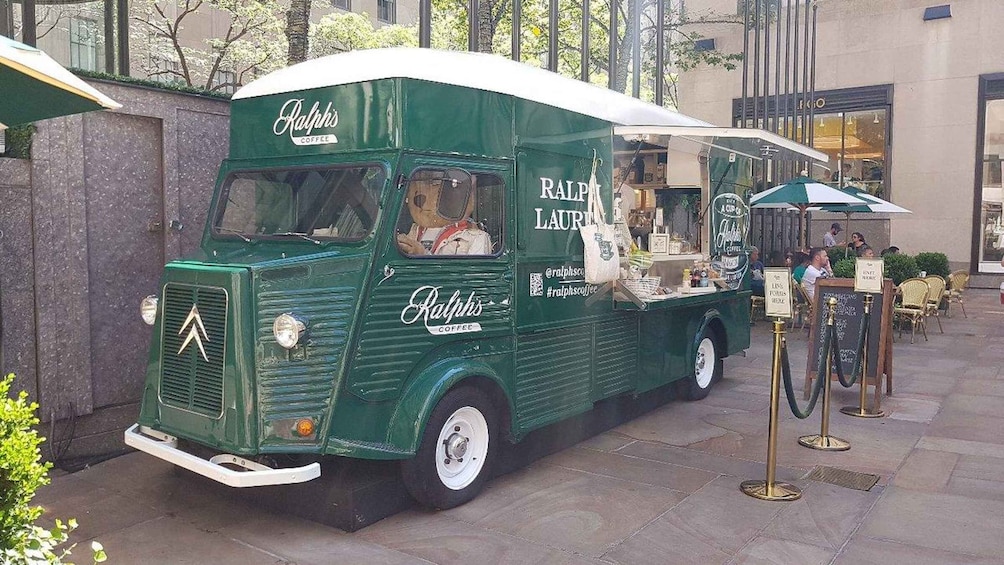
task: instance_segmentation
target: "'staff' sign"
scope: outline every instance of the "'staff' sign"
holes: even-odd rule
[[[873,259],[865,258],[856,258],[854,290],[857,292],[876,293],[881,293],[882,291],[884,260],[880,258]]]

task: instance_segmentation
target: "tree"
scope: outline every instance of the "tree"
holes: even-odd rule
[[[310,27],[310,56],[313,58],[351,50],[401,46],[418,47],[418,33],[417,26],[387,25],[375,28],[367,14],[347,12],[327,14],[316,24]]]
[[[696,51],[693,44],[702,37],[695,28],[701,25],[726,23],[742,26],[741,18],[707,13],[688,18],[674,8],[675,2],[664,0],[666,17],[663,26],[666,48],[663,69],[655,69],[656,33],[658,25],[656,18],[657,0],[590,0],[589,49],[590,82],[605,85],[612,66],[614,75],[613,89],[625,93],[632,73],[631,52],[636,44],[641,44],[643,76],[658,77],[672,104],[676,104],[675,71],[689,69],[701,64],[734,68],[742,55],[713,51]],[[582,2],[574,0],[559,0],[557,33],[559,51],[558,72],[563,75],[579,77],[581,68]],[[548,19],[548,0],[524,0],[521,5],[521,61],[543,67],[547,65],[549,24]],[[479,5],[479,51],[511,55],[512,23],[512,0],[483,0]],[[467,49],[467,3],[463,0],[433,0],[432,47],[444,49]],[[617,10],[618,22],[616,37],[617,59],[610,65],[608,47],[611,2]],[[636,1],[641,3],[641,27],[639,37],[635,37],[628,23]],[[654,88],[643,81],[642,98],[654,99]]]
[[[289,47],[287,61],[289,65],[305,61],[309,51],[309,39],[311,8],[311,0],[291,0],[289,9],[286,13],[286,28],[285,32]]]
[[[283,24],[278,0],[180,0],[173,2],[166,0],[134,0],[132,11],[135,25],[131,26],[132,43],[146,47],[146,56],[140,63],[141,70],[152,78],[166,82],[177,82],[211,91],[225,90],[243,84],[254,74],[272,71],[282,66],[285,47],[282,40]],[[218,37],[200,38],[204,47],[190,47],[191,39],[185,32],[185,22],[197,14],[207,19],[215,17],[223,19],[227,28]]]

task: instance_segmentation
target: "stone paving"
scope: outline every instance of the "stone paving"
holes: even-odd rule
[[[70,475],[59,476],[36,497],[52,517],[76,517],[81,524],[73,540],[99,539],[108,551],[111,563],[316,564],[656,564],[1004,564],[1004,314],[997,292],[971,291],[967,296],[968,319],[956,310],[939,334],[936,324],[912,346],[907,335],[894,344],[894,396],[883,399],[884,419],[856,419],[833,411],[830,432],[853,443],[850,451],[838,453],[809,450],[796,445],[797,436],[819,432],[819,411],[803,422],[792,417],[782,399],[777,476],[804,489],[801,501],[776,504],[748,498],[737,489],[743,479],[763,479],[765,471],[770,352],[769,323],[757,323],[749,355],[726,360],[726,379],[697,404],[674,401],[628,423],[492,481],[477,500],[447,512],[406,511],[351,534],[292,517],[274,514],[218,494],[173,472],[170,466],[142,453],[132,453]],[[816,464],[880,475],[879,483],[867,492],[804,479]],[[806,332],[790,333],[791,361],[798,382],[806,354]],[[834,407],[857,403],[857,392],[834,385]],[[86,562],[83,547],[75,555],[78,562]]]

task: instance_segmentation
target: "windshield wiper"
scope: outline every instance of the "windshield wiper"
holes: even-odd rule
[[[271,235],[276,236],[295,236],[311,242],[316,245],[320,245],[322,241],[312,238],[308,234],[300,232],[283,232],[281,233],[276,233]]]
[[[252,241],[249,237],[245,236],[242,231],[230,228],[220,227],[215,227],[216,231],[221,233],[225,233],[232,234],[237,236],[247,243],[251,243]]]

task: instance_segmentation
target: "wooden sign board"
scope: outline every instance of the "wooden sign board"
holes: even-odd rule
[[[831,296],[837,299],[835,322],[842,366],[846,377],[850,377],[850,371],[857,357],[855,349],[864,309],[864,294],[854,291],[854,279],[818,279],[815,293],[809,340],[809,353],[804,391],[807,398],[815,378],[819,360],[823,357],[822,347],[828,312],[827,301]],[[884,279],[881,293],[874,294],[869,327],[868,352],[868,382],[875,385],[874,409],[879,410],[881,393],[881,376],[886,376],[886,395],[891,394],[892,378],[892,320],[894,289],[891,279]]]

